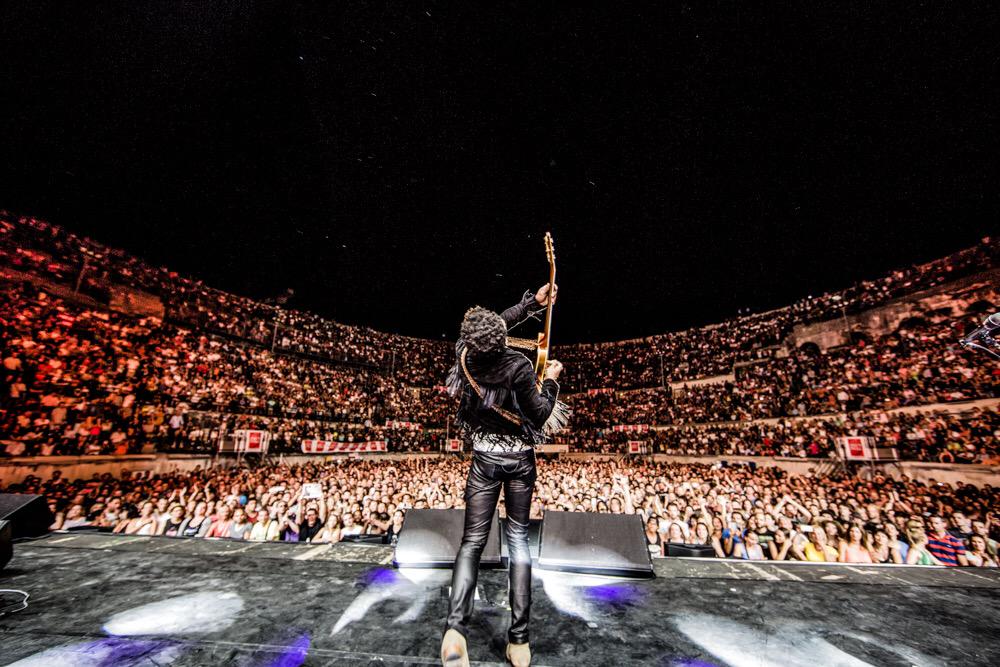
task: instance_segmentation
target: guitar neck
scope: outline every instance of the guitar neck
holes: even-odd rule
[[[544,329],[544,344],[547,350],[550,346],[551,329],[552,321],[553,305],[550,298],[550,302],[547,308]],[[555,267],[553,263],[550,270],[549,291],[549,295],[552,295],[554,291],[555,279]]]

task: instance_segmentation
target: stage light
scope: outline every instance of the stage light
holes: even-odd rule
[[[248,667],[298,667],[305,662],[311,643],[311,635],[306,632],[299,635],[287,645],[283,645],[276,655],[268,654],[259,660],[253,660],[248,663]],[[275,644],[275,640],[271,640],[271,645]]]
[[[613,606],[625,606],[635,604],[641,601],[645,595],[645,591],[635,584],[624,583],[612,583],[586,588],[587,597],[600,604],[605,604]]]
[[[602,607],[610,603],[615,599],[631,599],[632,593],[627,594],[617,588],[624,585],[622,579],[614,577],[548,570],[533,568],[533,576],[541,581],[547,597],[558,610],[565,614],[579,618],[595,628],[603,612]]]
[[[238,594],[229,592],[215,593],[203,592],[166,599],[137,607],[113,615],[102,628],[109,634],[119,636],[180,634],[191,633],[209,633],[223,630],[235,623],[244,606],[244,601]]]
[[[678,615],[674,619],[675,625],[682,633],[709,653],[733,667],[813,667],[817,665],[836,665],[840,667],[871,667],[870,663],[861,660],[838,648],[816,634],[816,629],[805,626],[801,628],[784,628],[778,632],[765,631],[722,617],[706,614],[695,613]]]
[[[139,667],[143,665],[168,665],[179,657],[184,647],[180,643],[168,640],[149,640],[116,638],[112,637],[94,641],[55,647],[41,652],[13,663],[7,667],[52,667],[56,664],[60,667],[103,667],[107,665],[118,667]]]
[[[351,602],[338,619],[331,631],[331,635],[337,634],[349,625],[362,620],[373,607],[387,600],[409,601],[408,606],[400,615],[393,619],[393,624],[412,622],[419,618],[429,600],[436,595],[441,586],[450,580],[451,571],[445,570],[402,568],[397,571],[379,567],[365,572],[359,579],[365,586],[364,590]]]

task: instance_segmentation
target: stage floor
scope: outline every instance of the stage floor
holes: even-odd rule
[[[84,534],[59,534],[15,545],[14,559],[0,575],[0,587],[30,592],[29,609],[0,618],[0,665],[88,666],[221,665],[275,666],[314,665],[436,665],[450,570],[397,571],[388,566],[392,551],[383,547],[261,544]],[[622,580],[534,570],[532,644],[536,667],[650,665],[674,667],[798,665],[819,666],[1000,665],[1000,572],[928,568],[782,565],[672,559],[656,562],[656,580]],[[474,665],[502,665],[508,611],[505,607],[506,585],[504,571],[483,571],[480,577],[476,622],[469,640]],[[3,594],[4,605],[18,598]]]

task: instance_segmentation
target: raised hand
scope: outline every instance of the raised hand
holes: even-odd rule
[[[547,306],[549,302],[549,284],[547,283],[536,292],[535,297],[536,302],[541,306]],[[557,285],[553,284],[552,297],[552,303],[554,304],[557,297],[558,288]]]

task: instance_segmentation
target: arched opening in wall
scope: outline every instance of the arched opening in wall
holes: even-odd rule
[[[862,331],[852,331],[850,335],[850,341],[852,345],[857,345],[862,344],[866,346],[871,345],[873,341],[873,337],[868,332]]]
[[[966,308],[966,314],[986,314],[994,312],[998,309],[992,302],[986,299],[982,299],[972,303]]]
[[[944,306],[930,311],[925,315],[937,321],[952,317],[953,313],[953,309],[952,306]]]
[[[907,330],[922,329],[928,327],[928,321],[922,316],[911,316],[900,322],[898,329],[901,330]]]
[[[798,351],[802,354],[809,356],[818,356],[822,353],[819,347],[815,342],[806,342],[799,346]]]

